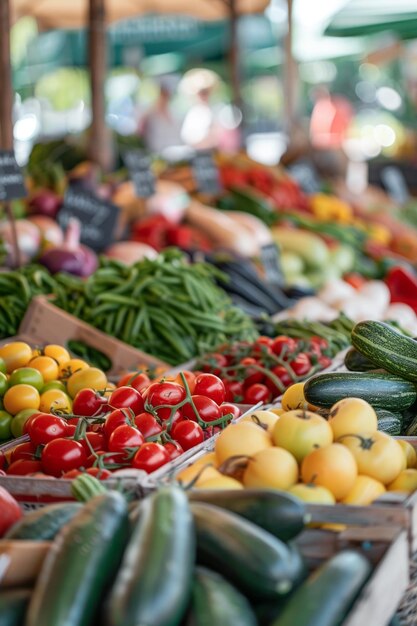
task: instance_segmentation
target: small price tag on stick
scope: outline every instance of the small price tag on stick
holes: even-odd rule
[[[60,210],[58,216],[58,222],[64,229],[68,224],[70,218],[77,218],[81,223],[81,242],[96,251],[99,252],[107,247],[113,242],[119,216],[119,208],[112,203],[104,200],[87,191],[70,187],[65,194],[63,206]]]
[[[280,256],[278,248],[274,243],[270,243],[261,247],[261,260],[264,268],[267,281],[272,284],[282,287],[284,283],[284,279],[280,260]]]
[[[9,201],[21,198],[26,197],[27,193],[22,172],[16,161],[13,151],[0,151],[0,201]]]
[[[381,179],[384,186],[393,200],[394,200],[400,204],[405,204],[410,198],[410,194],[406,180],[400,169],[394,166],[387,166],[381,170]]]
[[[198,151],[192,159],[192,168],[194,177],[199,191],[204,194],[215,195],[222,191],[222,187],[218,168],[214,160],[212,151]]]
[[[152,196],[155,192],[155,177],[151,169],[152,163],[152,159],[144,150],[136,149],[126,151],[123,155],[123,159],[127,168],[128,168],[130,176],[134,184],[136,195],[139,197],[146,198]]]
[[[297,161],[289,167],[289,172],[292,177],[299,185],[305,193],[316,193],[320,191],[320,182],[314,165],[307,160],[303,159],[304,160]]]

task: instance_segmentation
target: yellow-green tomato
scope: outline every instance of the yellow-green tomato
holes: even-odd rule
[[[0,372],[0,396],[3,397],[6,392],[8,388],[8,381],[7,377],[4,373]]]
[[[288,489],[297,482],[299,473],[298,465],[295,459],[287,450],[277,447],[271,447],[256,452],[249,460],[243,476],[243,484],[248,488],[268,488],[284,490]]]
[[[30,409],[23,409],[16,414],[13,418],[11,424],[11,431],[13,436],[17,438],[23,435],[24,426],[26,422],[34,413],[38,413],[38,410]]]
[[[59,380],[55,380],[57,381],[51,381],[45,384],[44,385],[40,391],[41,395],[45,392],[50,390],[53,389],[62,391],[66,392],[66,388],[65,384],[61,381]]]
[[[7,373],[7,369],[5,360],[2,358],[0,358],[0,372],[4,373],[5,374]]]
[[[12,434],[11,428],[12,416],[5,411],[1,410],[0,413],[0,440],[7,440],[11,438]]]
[[[9,388],[18,384],[25,384],[30,385],[39,391],[44,387],[44,381],[42,375],[37,369],[30,367],[23,367],[13,371],[9,379]]]
[[[289,451],[296,459],[300,463],[309,453],[318,448],[326,446],[332,443],[333,439],[333,434],[328,422],[321,416],[312,412],[303,410],[295,410],[284,413],[280,416],[274,427],[272,434],[272,439],[275,445],[283,448]]]

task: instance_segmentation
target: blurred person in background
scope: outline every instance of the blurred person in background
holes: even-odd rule
[[[183,143],[181,137],[182,120],[180,116],[173,105],[174,98],[178,84],[178,78],[173,75],[167,75],[159,78],[159,95],[156,101],[149,111],[145,114],[139,129],[145,140],[147,148],[152,152],[158,154],[162,153],[166,149],[175,146],[179,146]]]

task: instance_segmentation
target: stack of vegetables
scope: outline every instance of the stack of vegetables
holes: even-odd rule
[[[31,626],[91,626],[98,623],[108,626],[133,626],[139,624],[158,626],[173,626],[197,624],[257,626],[305,626],[316,623],[322,626],[336,626],[346,617],[372,571],[372,564],[362,552],[345,549],[322,561],[313,574],[309,573],[295,540],[303,529],[305,516],[303,507],[289,496],[268,491],[225,497],[209,492],[207,501],[198,495],[189,500],[185,492],[174,487],[160,489],[129,509],[124,496],[117,492],[100,491],[84,505],[66,504],[46,507],[13,524],[15,511],[2,493],[4,507],[12,512],[8,525],[3,524],[2,531],[9,529],[3,542],[13,546],[23,544],[36,550],[36,541],[43,540],[43,554],[37,567],[26,572],[26,587],[0,591],[1,616],[8,616],[9,623]]]

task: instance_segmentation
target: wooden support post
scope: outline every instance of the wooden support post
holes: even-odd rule
[[[0,83],[1,87],[0,100],[0,148],[4,150],[13,150],[13,92],[11,72],[10,49],[10,13],[9,0],[0,0]]]

